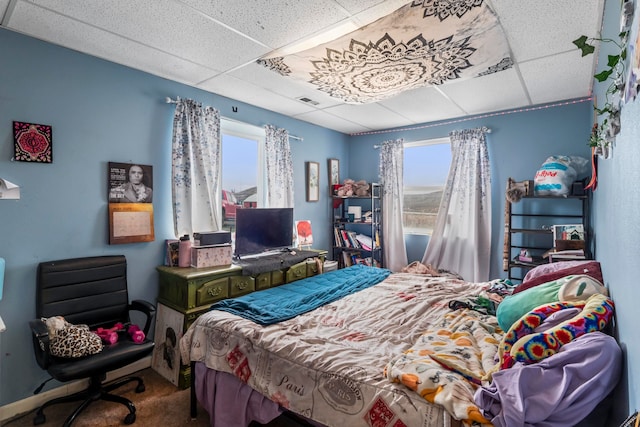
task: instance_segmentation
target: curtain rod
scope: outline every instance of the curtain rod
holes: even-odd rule
[[[234,119],[223,116],[221,116],[221,119],[227,120],[233,122],[245,125],[249,125],[251,124]],[[175,100],[169,97],[165,97],[165,102],[168,104],[177,104],[180,99],[178,96]],[[288,138],[298,140],[302,142],[305,140],[301,137],[296,136],[289,133]],[[252,125],[250,125],[255,127],[260,128],[259,126]]]
[[[492,132],[491,128],[485,127],[484,126],[476,129],[482,130],[485,133],[490,133]],[[433,138],[429,138],[429,140],[446,139],[450,138],[447,136],[445,137]],[[374,149],[378,149],[382,147],[382,145],[377,144],[373,146]]]

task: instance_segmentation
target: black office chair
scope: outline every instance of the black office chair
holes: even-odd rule
[[[135,407],[130,400],[108,392],[132,381],[137,381],[136,393],[144,392],[143,380],[138,377],[123,378],[107,384],[102,384],[108,372],[128,365],[151,354],[154,344],[148,337],[150,327],[155,314],[155,307],[147,301],[136,300],[129,303],[126,272],[127,264],[124,256],[98,256],[45,262],[38,264],[36,295],[36,318],[30,322],[37,363],[55,379],[61,382],[90,378],[89,388],[77,393],[48,401],[39,408],[34,419],[34,426],[46,422],[44,408],[54,404],[82,400],[81,404],[66,420],[64,426],[70,426],[77,416],[92,402],[100,399],[120,403],[128,407],[129,412],[124,419],[124,424],[133,424],[136,418]],[[104,345],[102,352],[78,358],[63,358],[53,356],[49,350],[49,338],[47,326],[41,319],[56,316],[62,316],[73,325],[86,324],[93,330],[99,327],[110,328],[119,322],[125,325],[131,322],[130,311],[138,311],[146,315],[144,328],[145,340],[136,344],[127,333],[121,333],[116,344]],[[44,382],[34,393],[38,393],[43,388]]]

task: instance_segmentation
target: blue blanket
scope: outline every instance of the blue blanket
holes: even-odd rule
[[[391,272],[386,269],[361,265],[355,265],[350,267],[326,273],[239,297],[220,301],[211,306],[211,310],[220,310],[229,312],[253,321],[262,325],[269,325],[290,319],[348,295],[372,286],[385,279]]]

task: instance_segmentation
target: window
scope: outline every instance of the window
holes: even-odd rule
[[[403,223],[405,234],[420,234],[431,235],[435,222],[451,162],[451,151],[449,138],[442,138],[405,143],[404,148],[403,172],[404,176]]]
[[[264,129],[251,125],[222,118],[221,123],[222,143],[221,176],[223,229],[230,230],[234,229],[237,207],[261,207],[263,203],[263,173]]]

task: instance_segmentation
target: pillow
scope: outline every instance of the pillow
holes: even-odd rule
[[[499,349],[500,369],[510,368],[515,362],[521,362],[527,364],[537,362],[558,352],[563,345],[587,333],[604,329],[613,314],[614,308],[613,302],[605,295],[594,294],[585,302],[576,303],[564,302],[545,305],[537,308],[519,319],[505,335]],[[555,312],[574,307],[582,307],[581,311],[571,318],[543,332],[534,333],[535,328],[541,325],[544,320]]]
[[[604,283],[599,261],[588,260],[586,261],[568,261],[545,264],[530,270],[524,278],[522,283],[515,288],[512,293],[516,294],[544,283],[550,282],[569,275],[587,275],[598,281],[601,285]]]
[[[587,275],[572,275],[570,276],[565,276],[556,280],[544,283],[516,294],[508,296],[499,304],[496,313],[499,325],[504,331],[508,331],[520,318],[539,306],[559,301],[583,301],[587,299],[592,295],[599,294],[607,295],[608,293],[605,287],[598,281]]]

